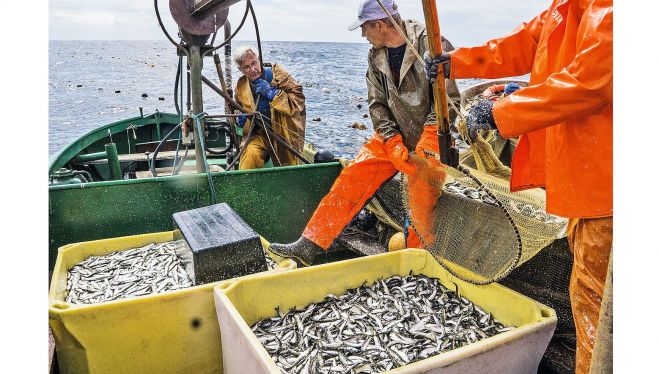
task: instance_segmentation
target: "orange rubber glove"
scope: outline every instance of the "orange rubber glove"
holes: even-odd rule
[[[415,172],[415,167],[409,163],[407,161],[409,157],[409,153],[407,148],[403,143],[402,136],[399,134],[389,139],[384,143],[384,147],[386,151],[387,156],[397,170],[409,175]]]
[[[438,127],[437,125],[429,125],[424,127],[424,129],[419,141],[416,146],[415,151],[416,155],[425,159],[427,155],[424,151],[425,150],[432,152],[434,154],[439,154],[440,150],[439,151]]]

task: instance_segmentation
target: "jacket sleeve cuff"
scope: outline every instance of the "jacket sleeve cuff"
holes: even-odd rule
[[[501,103],[507,98],[503,98],[495,103],[492,112],[495,124],[500,136],[506,139],[517,136],[516,134],[512,134],[509,129],[511,124],[512,118],[506,114],[505,109],[501,109]]]
[[[286,98],[286,96],[283,90],[277,88],[277,92],[271,101],[270,104],[272,107],[276,108],[278,107],[285,102]]]
[[[449,68],[449,78],[447,79],[452,79],[461,78],[460,71],[461,67],[461,63],[459,59],[457,58],[457,54],[459,54],[459,49],[450,53]]]

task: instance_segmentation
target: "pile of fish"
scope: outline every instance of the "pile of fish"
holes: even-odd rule
[[[566,220],[563,218],[546,213],[545,208],[538,208],[530,204],[526,204],[522,202],[515,202],[514,200],[510,200],[510,205],[513,211],[518,213],[544,222],[547,224],[563,224]]]
[[[476,200],[492,205],[497,205],[496,201],[481,188],[472,188],[456,182],[449,182],[444,185],[444,190],[453,193],[472,199]]]
[[[495,320],[491,315],[463,297],[441,285],[438,280],[421,275],[413,276],[404,277],[395,276],[371,285],[349,290],[342,296],[329,295],[320,303],[312,304],[301,310],[292,310],[282,315],[278,309],[278,316],[260,321],[252,326],[252,330],[283,373],[379,373],[445,352],[512,329]]]
[[[138,248],[112,253],[102,256],[92,256],[74,266],[68,271],[67,280],[67,294],[65,301],[76,304],[90,304],[157,293],[189,287],[193,285],[188,275],[185,271],[176,253],[178,247],[184,244],[183,240],[177,241],[153,244]]]
[[[546,213],[544,207],[539,207],[526,203],[520,202],[510,199],[510,206],[513,212],[542,221],[547,224],[563,224],[565,220],[560,217],[552,215]],[[486,203],[492,205],[497,205],[496,201],[481,188],[475,188],[464,185],[457,182],[449,182],[444,185],[443,189],[446,191]]]

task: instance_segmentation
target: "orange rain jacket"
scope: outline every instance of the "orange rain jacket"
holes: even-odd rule
[[[451,78],[496,78],[521,75],[531,72],[529,87],[520,90],[494,104],[493,115],[500,133],[504,138],[521,136],[512,161],[511,191],[516,191],[536,187],[545,187],[547,195],[547,212],[562,216],[574,218],[604,217],[612,215],[612,140],[613,74],[612,65],[613,19],[612,0],[554,0],[550,8],[529,22],[521,25],[511,34],[503,38],[492,40],[479,47],[458,49],[451,54]]]

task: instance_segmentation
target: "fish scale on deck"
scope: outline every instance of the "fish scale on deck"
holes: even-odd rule
[[[260,321],[252,326],[252,330],[283,373],[329,373],[333,372],[374,373],[390,370],[512,329],[495,320],[492,316],[468,300],[442,286],[437,279],[421,276],[395,277],[376,282],[373,286],[363,286],[350,290],[343,296],[328,295],[324,301],[299,310],[294,310],[282,315],[278,309],[278,316]]]

